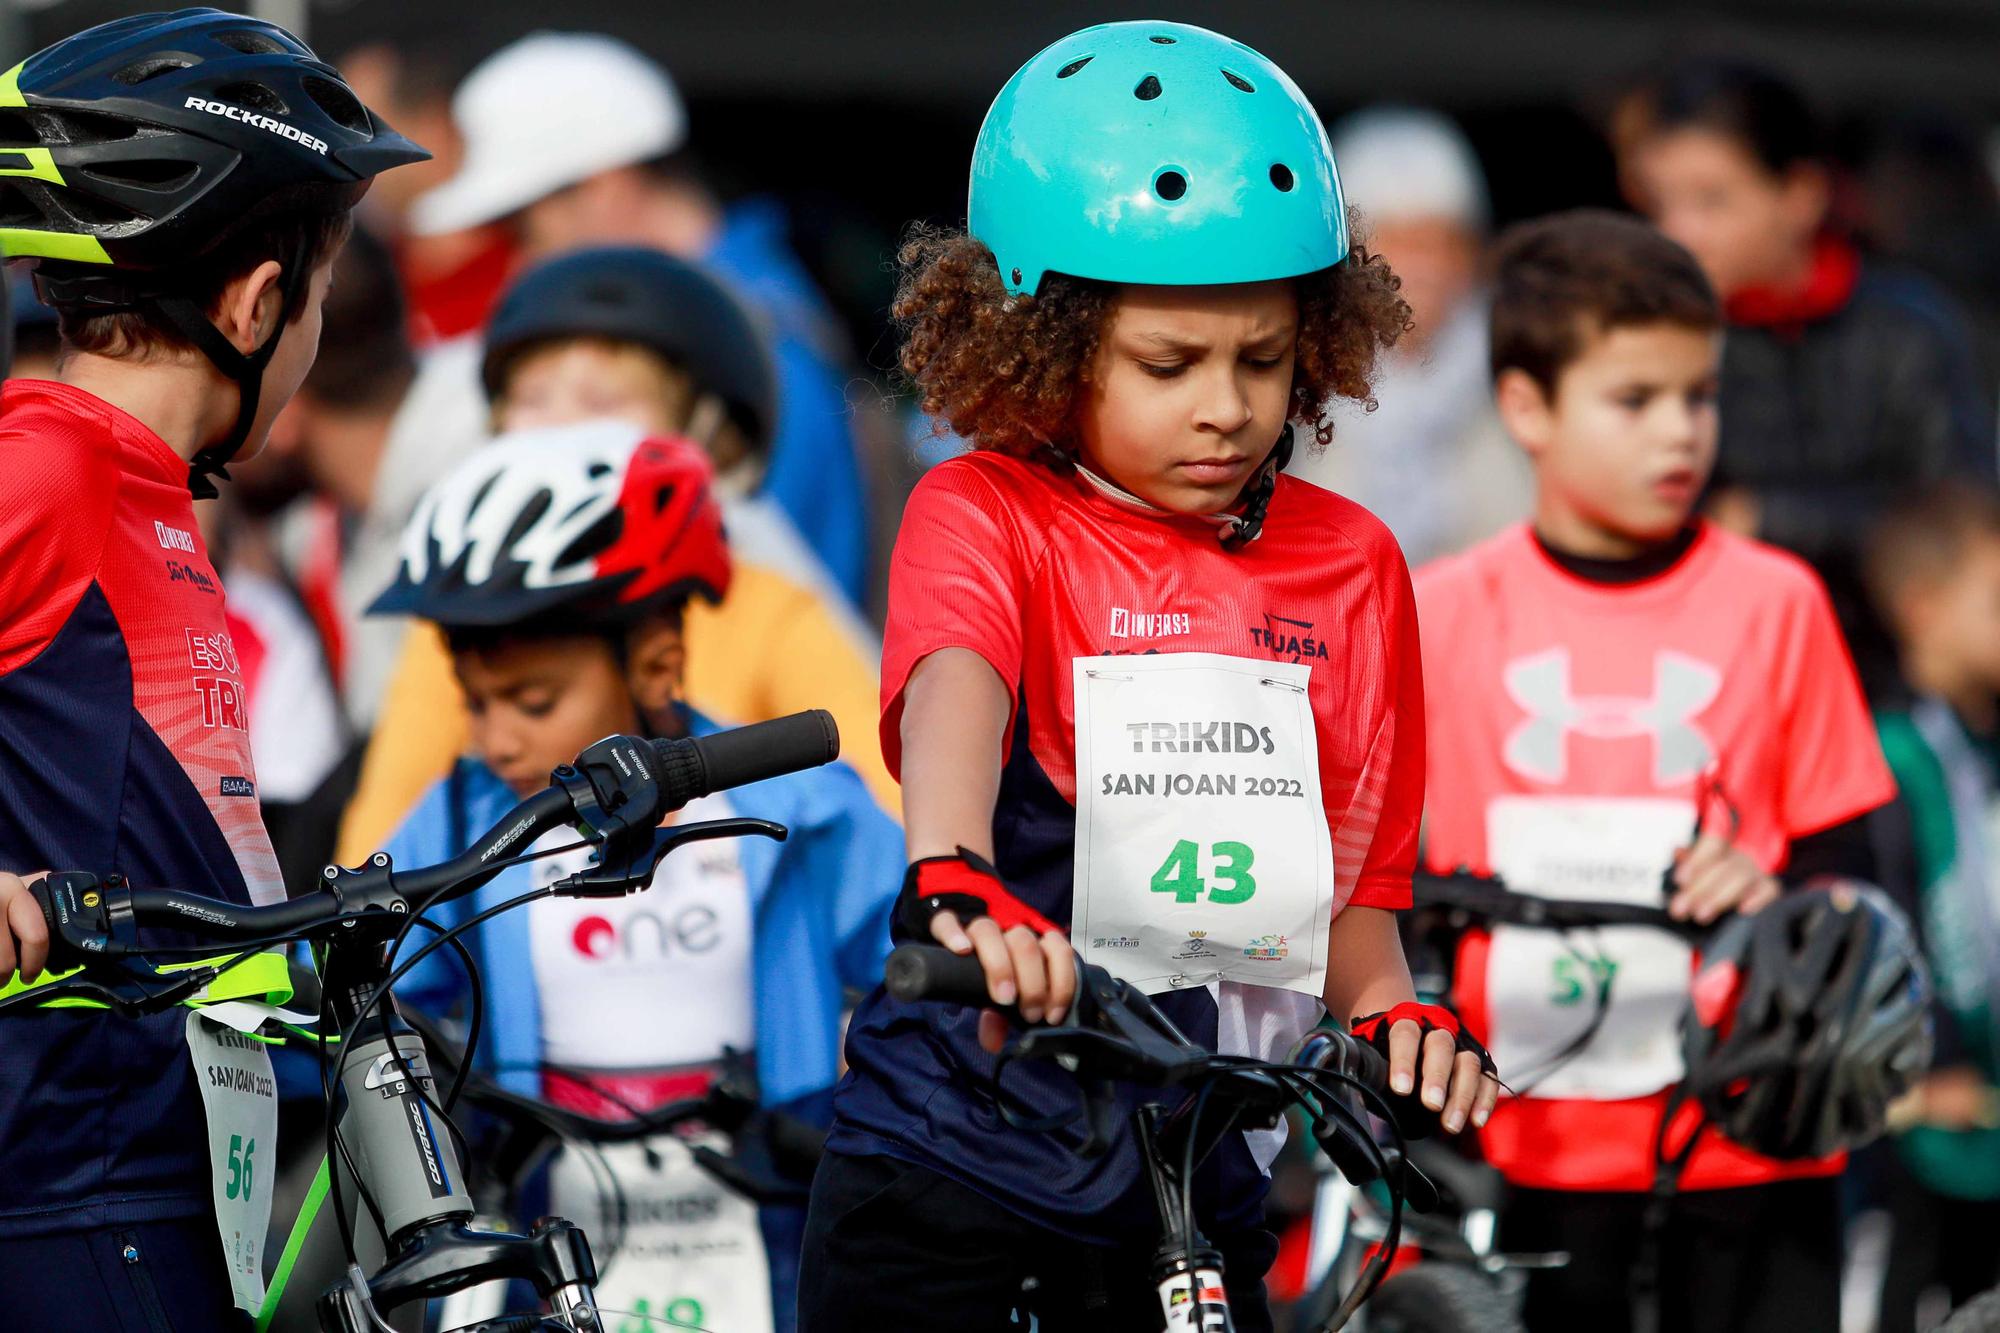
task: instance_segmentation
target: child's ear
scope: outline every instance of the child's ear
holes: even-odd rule
[[[250,354],[275,334],[283,313],[282,266],[274,260],[265,260],[246,275],[233,280],[225,286],[217,316],[217,323],[222,333],[245,355]]]
[[[632,627],[627,638],[626,667],[628,683],[636,703],[648,715],[663,713],[681,700],[685,668],[685,647],[678,618],[649,617]]]
[[[1538,381],[1521,369],[1509,368],[1502,371],[1495,382],[1496,409],[1503,425],[1510,435],[1532,459],[1538,458],[1553,437],[1554,415],[1549,396]]]

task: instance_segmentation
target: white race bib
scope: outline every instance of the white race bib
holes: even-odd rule
[[[187,1016],[186,1038],[204,1105],[215,1216],[236,1306],[254,1314],[262,1307],[265,1291],[261,1258],[272,1204],[273,1178],[277,1160],[277,1098],[271,1062],[265,1045],[225,1022],[217,1021],[198,1011]]]
[[[1077,823],[1072,934],[1084,958],[1153,993],[1223,981],[1288,989],[1318,998],[1323,988],[1335,885],[1331,841],[1320,789],[1316,731],[1307,692],[1310,664],[1261,662],[1206,652],[1077,658],[1074,663],[1077,769]]]
[[[1526,1096],[1616,1101],[1646,1096],[1678,1082],[1684,1074],[1678,1023],[1691,984],[1691,946],[1659,930],[1634,925],[1558,931],[1501,925],[1494,927],[1486,972],[1491,1052],[1504,1077],[1527,1084]],[[1487,811],[1487,844],[1492,867],[1511,888],[1540,897],[1663,906],[1662,879],[1676,848],[1689,842],[1696,814],[1690,802],[1672,799],[1508,796],[1495,798]],[[1604,1016],[1590,1040],[1556,1064],[1555,1059],[1589,1030],[1602,997]]]
[[[768,1262],[755,1205],[726,1188],[697,1165],[687,1143],[669,1134],[642,1143],[601,1145],[602,1167],[587,1153],[565,1148],[551,1166],[551,1211],[586,1226],[599,1270],[596,1299],[601,1308],[651,1316],[651,1320],[630,1320],[634,1333],[673,1327],[701,1328],[720,1333],[770,1333],[774,1326]],[[694,1139],[727,1152],[727,1140],[718,1134]],[[622,1316],[607,1315],[608,1328],[617,1333],[628,1325]],[[624,1224],[621,1236],[616,1202],[623,1194]],[[619,1185],[614,1193],[603,1171],[606,1167]],[[657,1154],[658,1167],[647,1163],[648,1146]]]

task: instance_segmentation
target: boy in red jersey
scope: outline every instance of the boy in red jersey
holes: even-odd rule
[[[1523,893],[1660,905],[1699,924],[1770,903],[1787,878],[1825,870],[1869,877],[1873,864],[1857,819],[1894,794],[1846,651],[1819,580],[1796,558],[1705,524],[1694,511],[1715,457],[1720,310],[1693,257],[1637,220],[1577,212],[1518,228],[1499,248],[1492,356],[1500,415],[1537,469],[1533,520],[1418,574],[1428,705],[1427,866],[1492,871]],[[1512,1187],[1501,1240],[1509,1250],[1568,1250],[1571,1264],[1530,1278],[1531,1327],[1627,1328],[1660,1121],[1682,1071],[1677,1023],[1689,989],[1690,948],[1664,932],[1629,926],[1566,934],[1501,927],[1468,935],[1459,952],[1456,996],[1521,1095],[1502,1100],[1481,1138]],[[1843,1159],[1777,1163],[1709,1132],[1693,1145],[1662,1240],[1662,1327],[1730,1330],[1837,1327],[1840,1241],[1836,1179]],[[1694,1106],[1680,1106],[1663,1148],[1677,1157],[1699,1123]]]
[[[0,75],[10,166],[0,172],[0,253],[37,260],[36,284],[62,320],[56,380],[9,380],[0,397],[0,766],[8,775],[0,845],[0,983],[33,983],[46,960],[46,929],[21,877],[51,869],[123,875],[137,885],[203,892],[240,904],[280,901],[285,891],[259,812],[242,665],[192,507],[235,456],[254,454],[315,357],[328,275],[355,203],[378,172],[428,155],[378,121],[307,47],[279,26],[211,9],[122,18],[67,38]],[[208,1149],[229,1143],[227,1107],[206,1108],[196,1070],[205,1036],[181,1013],[134,1019],[63,1008],[9,1024],[0,1071],[0,1297],[11,1326],[55,1330],[124,1329],[143,1314],[153,1327],[203,1331],[245,1327],[263,1292],[258,1256],[270,1194],[222,1189]]]
[[[893,563],[883,679],[885,756],[902,781],[912,858],[898,929],[981,958],[995,1003],[1017,1003],[1026,1021],[1059,1020],[1075,994],[1073,951],[1148,990],[1182,1031],[1215,1050],[1275,1056],[1327,1011],[1356,1020],[1390,1052],[1395,1087],[1456,1131],[1485,1116],[1497,1089],[1450,1013],[1415,1003],[1395,926],[1408,901],[1422,791],[1422,694],[1413,610],[1401,556],[1383,525],[1349,501],[1282,475],[1294,423],[1313,431],[1329,396],[1366,397],[1375,355],[1408,320],[1385,264],[1348,244],[1337,180],[1317,116],[1279,68],[1248,48],[1186,24],[1125,22],[1078,32],[1029,61],[995,100],[975,152],[968,233],[921,234],[903,252],[904,363],[925,399],[975,450],[934,469],[909,501]],[[827,1159],[816,1179],[800,1293],[803,1329],[1010,1328],[1034,1315],[1043,1330],[1157,1329],[1161,1312],[1149,1271],[1159,1225],[1129,1131],[1096,1160],[996,1116],[991,1085],[1000,1018],[896,1001],[878,989],[855,1015]],[[1199,1227],[1222,1252],[1238,1329],[1271,1328],[1260,1282],[1276,1248],[1260,1224],[1272,1135],[1236,1135],[1218,1148],[1195,1191]],[[1073,1108],[1061,1071],[1019,1068],[1007,1091],[1032,1114]]]

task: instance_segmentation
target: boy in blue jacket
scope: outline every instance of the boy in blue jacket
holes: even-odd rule
[[[728,1059],[753,1059],[764,1104],[825,1122],[836,1066],[844,989],[879,981],[905,852],[900,831],[843,764],[711,795],[684,808],[680,820],[756,815],[788,826],[784,843],[755,838],[699,843],[665,859],[649,891],[622,899],[543,899],[482,924],[468,937],[486,984],[486,1022],[475,1061],[509,1088],[608,1119],[703,1093]],[[704,455],[693,445],[602,422],[516,434],[483,450],[425,496],[406,534],[398,579],[371,610],[418,615],[444,629],[467,706],[472,752],[426,796],[386,848],[398,864],[429,864],[452,855],[592,742],[610,733],[702,734],[719,728],[682,704],[682,613],[691,597],[719,598],[729,585],[729,557]],[[789,1329],[802,1213],[753,1207],[698,1170],[685,1144],[668,1139],[607,1153],[625,1209],[607,1217],[607,1194],[581,1162],[558,1160],[551,1177],[552,1211],[575,1218],[603,1241],[601,1303],[706,1327]],[[588,852],[578,849],[510,868],[471,896],[431,914],[446,926],[582,869]],[[442,952],[410,973],[398,996],[431,1013],[459,1005],[469,981]],[[542,851],[576,841],[566,831],[547,838]]]

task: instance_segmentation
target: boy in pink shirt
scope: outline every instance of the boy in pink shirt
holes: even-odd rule
[[[1571,213],[1521,227],[1500,245],[1492,353],[1499,413],[1538,473],[1533,520],[1420,572],[1416,580],[1426,682],[1429,772],[1424,860],[1435,871],[1468,866],[1537,896],[1661,905],[1699,924],[1769,904],[1788,878],[1825,869],[1868,877],[1873,868],[1857,819],[1894,795],[1847,652],[1818,578],[1795,557],[1713,527],[1694,513],[1716,456],[1720,309],[1692,257],[1640,222],[1607,214]],[[1520,1096],[1501,1100],[1481,1142],[1511,1186],[1501,1243],[1510,1250],[1569,1250],[1573,1263],[1530,1280],[1530,1326],[1626,1328],[1661,1119],[1683,1071],[1678,1024],[1690,984],[1691,948],[1665,932],[1637,926],[1562,933],[1506,927],[1468,933],[1459,950],[1455,998]],[[1779,1163],[1707,1130],[1694,1143],[1662,1241],[1662,1327],[1718,1329],[1837,1327],[1839,1250],[1836,1180],[1844,1158]],[[1681,1105],[1664,1143],[1671,1158],[1697,1133],[1698,1109]]]

